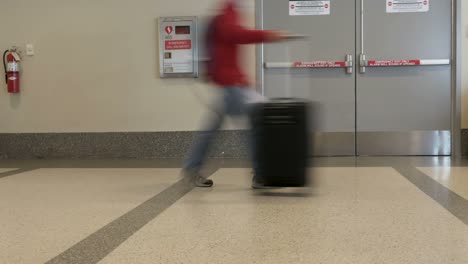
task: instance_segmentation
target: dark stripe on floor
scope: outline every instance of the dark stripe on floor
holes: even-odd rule
[[[399,165],[394,167],[395,171],[396,170],[427,195],[429,196],[456,217],[467,225],[468,225],[468,201],[444,186],[413,166],[409,165]]]
[[[76,244],[58,256],[45,263],[47,264],[91,264],[99,262],[139,230],[180,199],[192,190],[193,186],[186,183],[182,179],[170,187],[119,218],[115,220]],[[209,176],[217,171],[218,167],[210,170]]]
[[[18,174],[19,174],[30,171],[37,169],[38,168],[19,168],[21,169],[16,169],[14,170],[1,173],[0,174],[0,179],[12,176]]]

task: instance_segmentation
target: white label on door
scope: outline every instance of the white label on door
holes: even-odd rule
[[[331,7],[330,3],[331,1],[304,0],[293,0],[295,1],[290,0],[289,3],[289,15],[292,16],[298,16],[305,15],[303,16],[325,15],[330,15],[330,11]]]
[[[419,12],[428,12],[429,10],[429,0],[386,0],[386,12],[389,13],[398,13]]]

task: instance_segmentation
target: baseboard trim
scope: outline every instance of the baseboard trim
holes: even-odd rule
[[[461,143],[462,155],[464,156],[468,156],[468,129],[462,129],[461,137]]]
[[[184,132],[130,132],[94,133],[38,133],[0,134],[0,159],[86,159],[90,160],[97,159],[147,159],[170,158],[180,159],[185,157],[197,132]],[[213,158],[248,158],[247,141],[247,130],[231,130],[229,131],[220,131],[212,146],[209,156]],[[461,143],[463,157],[468,155],[468,129],[463,129]]]
[[[32,133],[10,134],[0,134],[0,159],[145,159],[168,158],[183,158],[187,153],[197,132],[135,132],[123,133],[116,133]],[[220,131],[211,148],[210,157],[221,158],[242,158],[247,156],[246,139],[247,132],[239,129],[234,131]]]

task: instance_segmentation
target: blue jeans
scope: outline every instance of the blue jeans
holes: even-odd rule
[[[184,166],[185,169],[191,169],[198,170],[202,167],[216,133],[221,127],[226,116],[236,117],[241,116],[247,116],[250,114],[251,108],[248,102],[248,88],[238,87],[223,87],[223,101],[214,115],[210,118],[202,131],[197,136],[186,160]],[[249,138],[249,147],[254,173],[257,173],[257,164],[254,157],[255,149],[255,134],[254,129],[251,128]]]

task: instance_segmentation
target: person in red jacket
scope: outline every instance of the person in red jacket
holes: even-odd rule
[[[223,89],[223,99],[222,106],[204,129],[197,137],[185,163],[183,172],[184,176],[193,182],[197,187],[212,187],[213,181],[204,177],[200,172],[202,166],[214,136],[221,126],[226,115],[233,116],[247,115],[249,110],[247,102],[252,93],[248,88],[249,84],[246,75],[240,66],[239,58],[240,54],[240,45],[279,41],[285,39],[285,35],[278,31],[251,30],[244,27],[240,24],[240,15],[237,6],[239,0],[228,0],[225,4],[220,14],[213,18],[208,28],[206,43],[211,59],[207,64],[207,70],[210,80]],[[253,162],[254,175],[253,184],[254,188],[261,187],[256,169],[255,160]],[[251,142],[252,148],[254,143]]]

